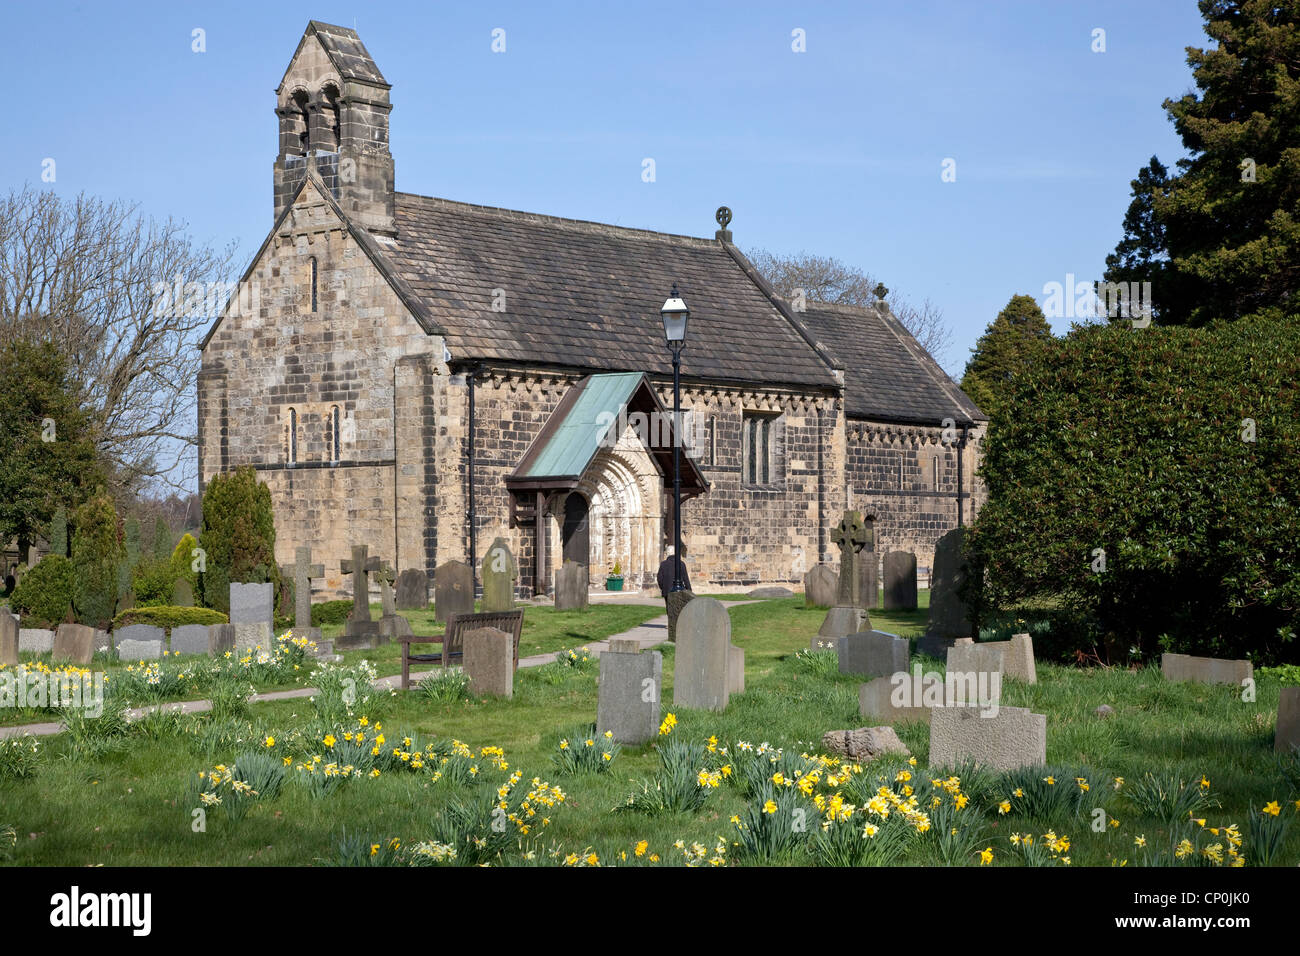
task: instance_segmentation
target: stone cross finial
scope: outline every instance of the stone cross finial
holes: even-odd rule
[[[350,619],[358,621],[371,622],[369,606],[369,573],[379,571],[383,566],[383,562],[377,557],[368,557],[368,545],[354,545],[351,549],[353,558],[341,560],[341,574],[354,574],[354,608]]]
[[[295,631],[305,631],[311,627],[311,580],[325,577],[323,565],[311,563],[311,548],[303,546],[295,549],[295,564],[281,566],[281,574],[294,577],[295,587]]]
[[[832,540],[840,549],[840,570],[837,605],[851,607],[858,606],[860,585],[857,565],[859,552],[868,542],[869,537],[867,528],[859,511],[844,511],[844,517],[832,533]]]

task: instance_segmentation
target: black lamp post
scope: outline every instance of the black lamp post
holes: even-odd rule
[[[661,311],[667,345],[672,350],[674,382],[673,464],[675,540],[674,547],[674,578],[671,592],[685,590],[682,578],[682,559],[680,471],[681,419],[680,384],[680,355],[685,341],[687,325],[690,313],[686,304],[680,296],[674,282],[670,296],[665,302]]]

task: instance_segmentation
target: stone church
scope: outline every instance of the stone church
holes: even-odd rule
[[[203,340],[198,392],[200,479],[251,464],[274,495],[277,559],[292,563],[295,546],[309,545],[326,570],[326,589],[345,587],[339,564],[356,542],[397,569],[432,569],[453,558],[476,564],[497,535],[510,542],[518,561],[520,596],[546,593],[565,558],[585,563],[596,585],[618,565],[629,589],[649,586],[673,539],[672,441],[682,441],[683,532],[691,581],[698,592],[797,582],[817,561],[837,562],[830,534],[847,505],[875,516],[875,551],[911,549],[925,568],[942,533],[971,520],[984,494],[976,473],[987,420],[888,311],[815,305],[799,310],[774,292],[733,243],[726,221],[712,237],[685,236],[483,206],[397,191],[389,137],[391,87],[353,29],[310,22],[275,93],[280,142],[274,164],[274,223],[241,282],[255,297],[234,296]],[[684,421],[672,429],[672,367],[659,310],[675,285],[691,310],[680,370]]]

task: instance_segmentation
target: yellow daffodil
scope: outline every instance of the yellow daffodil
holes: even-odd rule
[[[992,862],[994,854],[991,846],[980,852],[980,859],[981,865],[987,865]]]
[[[1262,808],[1262,812],[1275,817],[1280,814],[1280,804],[1276,801],[1271,801]]]

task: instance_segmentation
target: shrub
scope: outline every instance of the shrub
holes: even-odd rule
[[[343,624],[352,612],[354,602],[350,600],[335,600],[312,605],[311,612],[311,622],[314,627]]]
[[[0,780],[29,778],[35,774],[39,763],[41,744],[37,738],[25,734],[21,737],[0,739]]]
[[[164,606],[170,604],[172,597],[174,580],[172,576],[170,563],[157,561],[151,557],[144,557],[131,571],[131,589],[135,596],[135,606],[139,608]]]
[[[266,484],[258,481],[253,467],[245,466],[232,473],[215,476],[205,490],[202,508],[203,514],[200,544],[206,554],[206,569],[200,577],[203,606],[224,611],[229,610],[229,583],[234,582],[271,582],[279,592],[280,574],[274,557],[275,533],[271,494]]]
[[[133,608],[122,612],[113,619],[112,625],[115,630],[134,624],[150,625],[168,630],[185,625],[207,625],[228,623],[227,614],[209,608],[169,606],[162,606]]]
[[[1121,324],[1075,327],[1068,336],[1044,344],[1040,360],[1024,368],[1007,386],[1005,402],[990,426],[981,472],[990,495],[968,539],[977,614],[1033,598],[1053,600],[1096,621],[1103,637],[1137,647],[1148,657],[1165,649],[1268,662],[1297,658],[1296,630],[1300,628],[1300,510],[1293,504],[1300,499],[1300,316],[1270,315],[1200,328],[1130,328]]]
[[[73,606],[81,623],[101,627],[112,619],[118,596],[118,569],[124,553],[118,530],[118,518],[111,499],[104,494],[90,499],[75,514],[75,531],[72,543],[72,559],[75,575]]]
[[[51,521],[49,536],[50,548],[50,554],[67,557],[69,552],[67,508],[61,503],[56,510]]]
[[[71,561],[65,557],[52,553],[46,555],[38,564],[25,573],[14,590],[10,602],[13,608],[41,623],[55,625],[64,621],[73,599],[75,580],[75,572]]]

